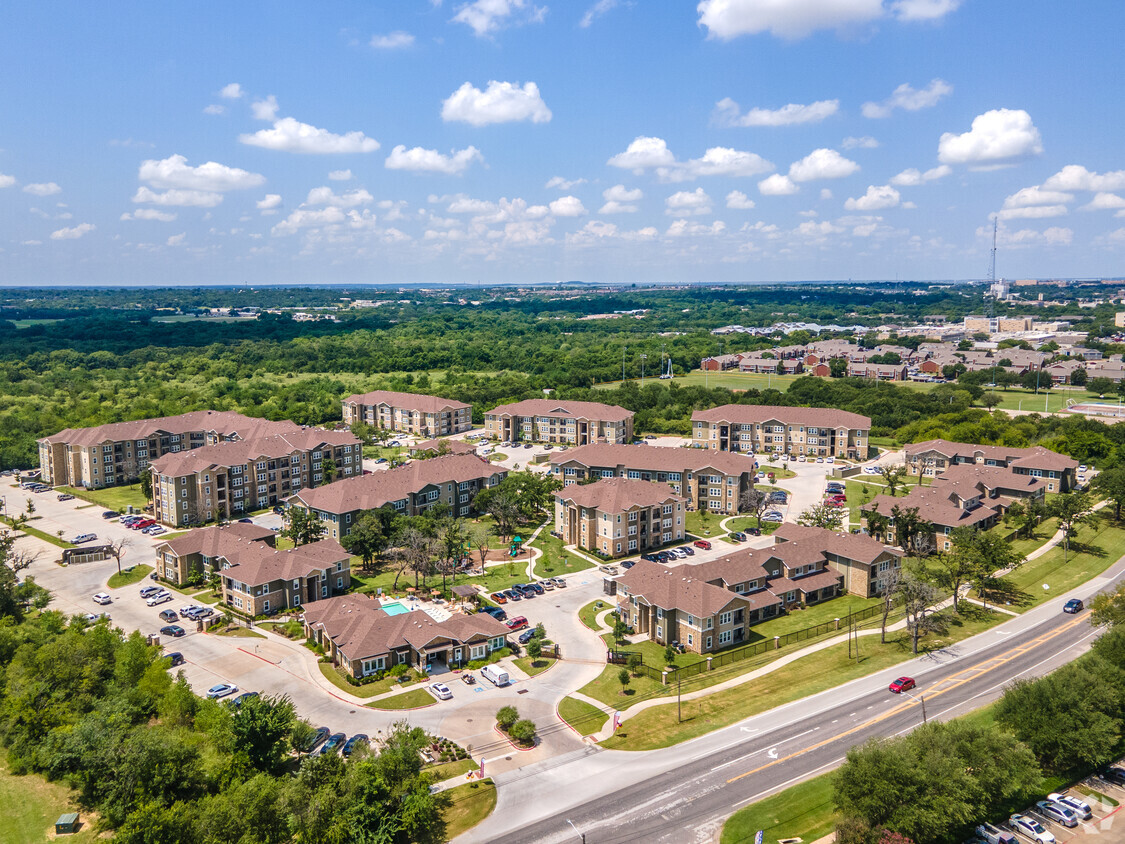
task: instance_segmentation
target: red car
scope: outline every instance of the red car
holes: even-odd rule
[[[144,519],[129,525],[129,528],[135,530],[139,530],[156,525],[156,521],[152,519]]]
[[[503,604],[507,603],[507,599],[502,593],[496,592],[498,593],[493,593],[489,596],[492,601],[498,604]]]
[[[528,626],[528,622],[525,617],[519,616],[505,621],[504,623],[510,630],[514,631]]]
[[[697,540],[692,544],[696,547],[706,550],[711,550],[712,546],[711,542],[704,540]]]
[[[893,693],[899,693],[911,690],[916,686],[915,680],[910,677],[901,677],[890,683],[889,690]]]

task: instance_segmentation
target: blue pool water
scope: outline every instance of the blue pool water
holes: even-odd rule
[[[412,610],[408,607],[400,602],[390,602],[382,605],[382,609],[389,615],[393,616],[409,612]]]

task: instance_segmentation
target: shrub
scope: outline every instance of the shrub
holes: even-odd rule
[[[403,663],[400,663],[395,665],[387,672],[390,677],[401,677],[411,672],[409,666]]]
[[[517,741],[524,744],[529,744],[534,741],[536,733],[536,728],[534,723],[528,719],[521,719],[512,724],[508,732],[511,737]]]
[[[518,710],[513,706],[508,705],[500,708],[496,714],[496,720],[498,725],[503,729],[510,732],[511,728],[520,720]]]

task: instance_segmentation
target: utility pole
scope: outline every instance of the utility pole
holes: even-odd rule
[[[678,723],[682,723],[681,694],[682,682],[681,677],[681,673],[677,667],[677,711]]]

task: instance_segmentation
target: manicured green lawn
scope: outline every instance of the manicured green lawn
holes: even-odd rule
[[[556,660],[552,658],[542,657],[537,660],[533,660],[529,657],[520,657],[513,660],[516,666],[526,673],[530,678],[542,673],[553,666]]]
[[[484,576],[472,576],[464,574],[458,574],[455,581],[457,585],[481,585],[489,593],[506,589],[516,582],[527,582],[527,558],[525,554],[517,560],[487,568]],[[398,579],[398,587],[394,587],[395,571],[386,571],[373,575],[362,574],[357,567],[353,568],[352,585],[354,591],[366,594],[375,594],[380,587],[386,595],[405,596],[407,587],[414,587],[415,579],[413,572],[405,572]],[[418,594],[428,594],[429,590],[441,587],[441,577],[430,576],[424,582],[419,579]],[[446,577],[446,591],[451,591],[454,581],[453,577]]]
[[[449,806],[443,810],[442,815],[446,823],[446,839],[451,840],[477,825],[489,816],[495,807],[497,799],[496,789],[490,778],[452,788],[443,793],[451,800]]]
[[[237,627],[230,630],[218,632],[214,635],[224,636],[222,637],[241,638],[262,639],[266,638],[262,633],[242,627]]]
[[[684,722],[677,722],[677,705],[673,703],[648,708],[625,722],[615,735],[602,743],[607,749],[648,750],[670,746],[726,726],[779,705],[812,695],[912,658],[909,639],[904,630],[889,634],[887,644],[880,644],[876,637],[869,636],[860,640],[861,657],[858,661],[849,656],[848,644],[840,644],[812,653],[757,680],[692,700],[683,705]],[[999,613],[989,613],[969,619],[946,613],[949,624],[946,634],[928,634],[921,643],[922,652],[935,651],[980,632],[1004,620]]]
[[[441,782],[467,773],[479,769],[479,762],[471,758],[444,763],[425,769],[425,772],[431,775],[436,782]]]
[[[396,688],[394,679],[389,678],[363,685],[356,686],[347,682],[336,667],[327,662],[319,662],[318,665],[323,676],[339,688],[357,697],[366,698],[389,692]]]
[[[42,777],[32,774],[17,776],[10,773],[6,764],[0,762],[0,840],[6,844],[32,844],[54,840],[54,822],[62,814],[77,810],[71,791],[63,785],[49,782]],[[77,834],[62,836],[58,840],[82,844],[98,840],[90,818],[85,812],[79,812],[82,828]]]
[[[1077,540],[1073,540],[1065,563],[1063,546],[1057,546],[1043,555],[1018,569],[1006,578],[1024,594],[1009,609],[1021,612],[1055,596],[1059,595],[1100,574],[1125,554],[1125,528],[1114,524],[1111,512],[1103,514],[1095,528],[1081,528]],[[1082,551],[1075,547],[1075,542],[1079,543]]]
[[[610,717],[607,713],[588,703],[568,696],[563,698],[558,705],[558,712],[561,718],[582,735],[590,735],[598,732]]]
[[[833,831],[835,824],[835,811],[833,795],[833,773],[826,773],[766,798],[738,811],[723,824],[720,844],[743,844],[754,839],[760,829],[764,834],[764,841],[773,844],[782,839],[797,838],[806,842],[813,842]]]
[[[699,538],[712,538],[725,535],[726,531],[719,527],[725,515],[708,511],[692,510],[686,513],[685,520],[685,528],[687,533]]]
[[[436,698],[423,688],[418,688],[366,705],[370,708],[381,710],[404,710],[417,708],[436,703]]]
[[[581,608],[578,613],[580,619],[585,626],[591,630],[597,632],[599,628],[595,621],[596,615],[613,606],[602,600],[595,600]]]
[[[1037,527],[1033,538],[1022,538],[1010,540],[1008,544],[1016,551],[1024,556],[1036,550],[1048,541],[1058,529],[1058,519],[1052,518],[1044,521]],[[1014,531],[1014,526],[1001,523],[993,527],[989,531],[1005,537]]]
[[[124,570],[119,574],[115,572],[109,578],[106,585],[110,588],[119,588],[135,584],[145,579],[152,570],[151,566],[140,564]]]
[[[47,533],[29,525],[30,524],[23,524],[20,529],[22,532],[47,542],[60,548],[67,549],[77,547],[72,543],[60,539],[55,535]],[[7,517],[0,517],[0,521],[11,526],[14,522]]]
[[[828,601],[814,605],[804,610],[796,610],[788,614],[762,622],[752,627],[750,642],[756,641],[761,638],[771,638],[832,621],[837,618],[842,620],[851,613],[879,604],[881,599],[877,598],[868,599],[852,595],[843,595]]]
[[[547,525],[540,533],[532,546],[545,552],[535,561],[534,572],[538,577],[554,577],[595,567],[594,563],[574,553],[567,552],[561,539],[551,535]]]
[[[78,498],[95,503],[105,509],[124,513],[129,505],[142,510],[149,503],[149,499],[142,494],[139,482],[135,484],[111,487],[97,490],[88,490],[62,486],[55,488],[59,491],[69,493]]]

